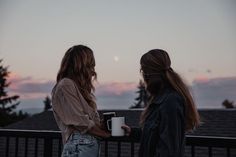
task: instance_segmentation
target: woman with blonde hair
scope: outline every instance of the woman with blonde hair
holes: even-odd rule
[[[182,80],[180,76],[172,69],[171,65],[171,61],[167,52],[163,50],[159,49],[153,49],[142,56],[140,61],[141,67],[141,71],[146,87],[146,89],[150,96],[150,101],[147,106],[142,113],[140,121],[141,125],[141,129],[130,128],[129,126],[125,125],[122,127],[126,132],[126,134],[135,138],[141,137],[139,153],[139,157],[184,157],[185,137],[185,131],[191,130],[199,125],[199,115],[196,109],[193,99],[187,86]]]
[[[62,60],[61,65],[59,71],[57,75],[57,82],[55,86],[52,91],[52,105],[54,116],[62,135],[63,144],[64,144],[62,155],[64,157],[78,156],[83,157],[99,157],[99,138],[101,137],[105,138],[110,136],[110,133],[103,130],[100,124],[100,120],[93,94],[94,88],[92,83],[96,78],[95,65],[95,61],[94,57],[93,52],[89,47],[82,45],[77,45],[70,48],[65,54]]]

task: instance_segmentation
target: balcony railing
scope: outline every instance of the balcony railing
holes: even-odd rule
[[[21,130],[12,130],[0,129],[0,157],[8,157],[12,156],[16,157],[20,156],[29,157],[45,157],[60,156],[62,149],[62,145],[60,132],[56,131],[43,131]],[[191,136],[186,136],[186,145],[191,149],[186,156],[196,157],[196,152],[199,147],[203,147],[207,149],[204,154],[206,156],[213,157],[213,148],[220,148],[225,150],[224,156],[231,157],[236,156],[235,152],[236,148],[236,138],[221,137]],[[106,157],[115,156],[120,157],[122,156],[133,157],[137,155],[137,152],[139,139],[133,139],[128,137],[116,138],[112,137],[103,141],[102,142],[102,148],[101,155]],[[124,150],[124,145],[126,145]]]

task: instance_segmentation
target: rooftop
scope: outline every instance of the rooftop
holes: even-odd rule
[[[211,136],[232,137],[236,137],[236,109],[200,109],[199,111],[201,118],[202,123],[200,127],[196,129],[193,133],[189,133],[192,135],[205,136]],[[47,111],[32,116],[23,120],[7,126],[3,128],[10,129],[34,130],[49,130],[58,131],[59,129],[54,119],[52,111]],[[139,117],[142,111],[143,110],[137,109],[133,109],[131,110],[100,110],[99,113],[114,111],[116,112],[117,116],[125,116],[126,118],[126,123],[131,126],[134,127],[138,127],[139,125]]]

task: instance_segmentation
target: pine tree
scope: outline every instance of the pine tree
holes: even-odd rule
[[[13,115],[17,113],[13,112],[14,110],[20,102],[18,101],[17,101],[19,97],[18,95],[10,96],[8,96],[6,89],[10,84],[11,83],[7,82],[7,79],[9,75],[8,67],[4,67],[2,64],[2,60],[0,60],[0,126],[4,126],[11,123],[15,121],[14,117],[13,119],[12,116]],[[17,103],[12,103],[15,102]]]
[[[223,101],[222,104],[225,108],[235,108],[234,104],[233,106],[233,101],[231,101],[231,102],[227,99]]]
[[[138,91],[135,93],[138,93],[138,97],[136,98],[135,99],[136,102],[133,107],[132,105],[130,108],[142,108],[146,107],[146,106],[148,102],[149,97],[147,91],[146,91],[144,82],[141,80],[140,80],[138,88]]]
[[[46,96],[45,100],[43,101],[44,103],[44,111],[46,111],[52,108],[51,104],[51,100],[49,96]]]

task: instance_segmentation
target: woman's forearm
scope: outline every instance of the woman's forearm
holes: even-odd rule
[[[89,131],[88,129],[88,133],[92,135],[104,138],[107,138],[111,136],[112,135],[108,132],[102,129],[97,125],[94,125]]]

